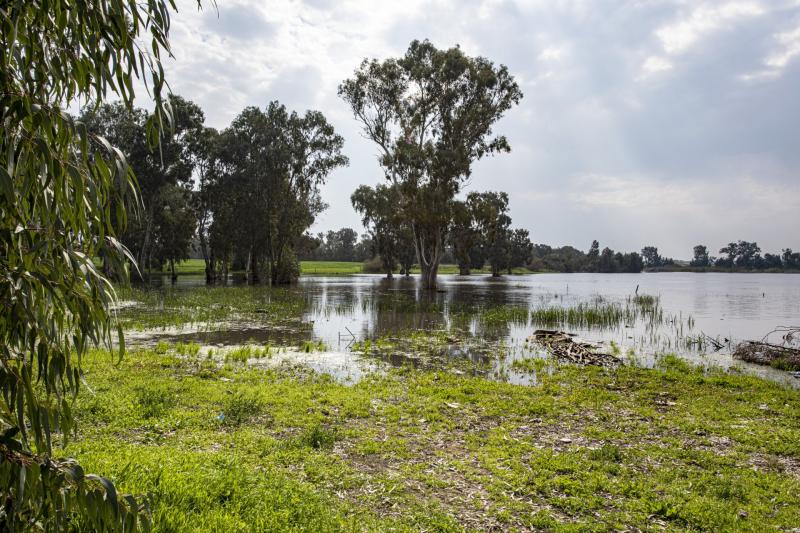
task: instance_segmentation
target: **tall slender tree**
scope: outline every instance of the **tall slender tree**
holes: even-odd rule
[[[381,150],[379,162],[388,180],[399,188],[403,199],[399,206],[412,228],[418,262],[421,266],[423,286],[435,289],[438,270],[444,251],[446,233],[452,219],[451,202],[471,173],[472,163],[486,156],[511,150],[505,136],[494,136],[492,126],[522,98],[522,93],[505,66],[496,67],[491,61],[481,57],[469,57],[458,47],[440,50],[427,41],[412,41],[404,57],[397,59],[364,61],[352,77],[340,85],[339,94],[351,107],[366,134]]]

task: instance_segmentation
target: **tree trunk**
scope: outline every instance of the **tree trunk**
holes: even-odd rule
[[[146,218],[145,233],[142,248],[141,248],[138,260],[140,272],[140,278],[143,278],[143,274],[147,271],[149,271],[150,249],[150,245],[155,206],[155,202],[151,202],[147,209]]]
[[[198,238],[200,245],[202,255],[204,260],[206,283],[210,284],[214,282],[214,265],[213,250],[209,252],[206,235],[205,224],[205,216],[204,214],[198,228]]]
[[[438,269],[441,258],[441,231],[437,228],[434,229],[432,239],[426,243],[425,238],[418,229],[412,224],[416,251],[421,270],[421,280],[423,288],[434,291],[437,287],[437,279]]]
[[[424,288],[431,290],[435,290],[437,288],[437,284],[438,264],[432,263],[425,266],[422,270],[422,274],[421,278],[422,282]]]
[[[471,271],[469,265],[459,265],[459,274],[463,276],[466,276],[471,275]]]
[[[175,267],[174,260],[170,258],[171,281],[174,283],[177,279],[177,275],[175,271]]]
[[[248,283],[253,284],[259,283],[258,263],[257,259],[257,255],[254,251],[254,247],[252,247],[248,253],[246,273],[247,272]]]
[[[211,284],[215,283],[216,279],[215,260],[215,255],[213,249],[209,252],[209,256],[206,262],[205,272],[206,278],[206,283]]]

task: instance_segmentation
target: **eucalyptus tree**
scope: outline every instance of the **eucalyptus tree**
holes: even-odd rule
[[[402,193],[399,208],[411,227],[424,287],[435,288],[438,269],[444,250],[446,233],[452,220],[451,203],[471,173],[472,163],[486,156],[511,150],[505,136],[495,136],[491,128],[523,95],[505,66],[497,67],[485,57],[469,57],[458,47],[440,50],[428,41],[415,41],[410,44],[405,56],[397,59],[363,61],[352,77],[340,85],[339,94],[348,103],[367,136],[380,150],[379,162],[387,179]]]
[[[167,230],[158,226],[158,222],[166,219],[159,214],[166,210],[174,213],[180,206],[174,202],[177,197],[188,197],[193,185],[193,175],[205,148],[202,142],[204,114],[197,105],[176,95],[169,95],[169,101],[172,118],[172,134],[164,138],[156,150],[147,143],[147,124],[150,119],[149,113],[141,109],[130,109],[121,102],[101,105],[84,110],[82,118],[92,133],[102,135],[121,151],[136,175],[144,208],[135,212],[120,240],[134,253],[140,268],[151,268],[153,259],[166,259],[179,260],[188,254],[188,240],[184,240],[180,248],[175,247],[177,242]],[[194,233],[194,222],[184,215],[178,219],[191,224],[191,228],[173,228],[181,234]],[[169,240],[166,250],[157,238],[160,234]]]
[[[509,248],[509,262],[508,269],[510,275],[511,268],[527,266],[532,257],[533,249],[533,245],[530,239],[529,230],[519,228],[517,229],[509,230],[508,238]]]
[[[493,276],[498,276],[509,267],[511,259],[509,247],[509,228],[511,224],[511,218],[509,214],[509,199],[507,193],[503,192],[488,191],[479,193],[473,192],[468,195],[467,202],[471,211],[491,268]]]
[[[645,266],[652,268],[655,267],[659,267],[664,265],[664,259],[660,255],[657,247],[653,246],[645,246],[641,251],[641,255],[644,261]]]
[[[455,200],[452,205],[452,220],[449,233],[450,241],[455,259],[458,266],[460,275],[470,275],[473,261],[473,249],[477,246],[481,246],[480,233],[476,225],[475,219],[468,203],[460,200]]]
[[[397,209],[400,199],[400,192],[397,186],[380,185],[373,187],[362,185],[350,196],[354,208],[362,215],[362,222],[367,229],[372,240],[376,253],[380,256],[384,270],[390,279],[395,269],[400,266],[401,272],[408,275],[415,256],[414,250],[413,235],[410,228],[401,211]]]
[[[217,144],[213,168],[216,191],[224,197],[213,214],[213,241],[224,248],[223,257],[232,251],[231,247],[246,252],[249,279],[258,282],[261,276],[261,263],[266,262],[270,283],[287,283],[295,280],[300,271],[293,249],[326,205],[321,199],[319,189],[331,171],[349,162],[342,153],[343,139],[318,111],[308,111],[303,117],[276,102],[271,102],[265,110],[249,106],[234,119],[230,127],[223,131]]]
[[[600,253],[599,241],[595,239],[591,242],[590,248],[586,255],[586,261],[585,270],[591,272],[597,272]]]
[[[694,267],[708,267],[711,263],[707,246],[699,244],[693,247],[693,258],[690,265]]]
[[[2,529],[11,531],[46,530],[133,530],[148,522],[143,502],[118,494],[109,480],[85,473],[75,461],[54,459],[52,452],[53,437],[60,435],[65,442],[75,429],[71,406],[81,382],[80,358],[93,344],[111,345],[114,322],[108,308],[115,298],[114,289],[92,260],[101,255],[122,271],[131,257],[116,237],[126,224],[126,206],[138,204],[136,180],[120,151],[65,112],[72,105],[96,106],[109,94],[121,98],[127,108],[133,110],[135,77],[141,79],[155,99],[155,111],[148,117],[147,138],[154,146],[171,115],[163,94],[165,83],[159,57],[168,49],[171,1],[126,2],[105,0],[4,1],[0,7],[0,174],[0,392],[0,488]]]
[[[794,251],[790,248],[784,248],[781,253],[782,264],[784,268],[789,269],[800,269],[800,253]]]
[[[153,258],[159,266],[168,265],[173,279],[176,279],[175,264],[188,258],[197,223],[196,213],[193,205],[195,192],[185,188],[172,186],[163,188],[159,196],[159,208],[154,214],[153,224],[155,228],[153,238],[155,244],[153,254]]]
[[[201,253],[204,259],[206,282],[213,283],[216,278],[214,250],[209,242],[212,222],[213,207],[218,196],[214,186],[212,168],[214,161],[215,148],[219,138],[217,130],[213,128],[205,127],[192,139],[192,148],[191,153],[194,159],[194,166],[197,179],[197,190],[193,197],[193,204],[196,220],[196,233]]]
[[[353,261],[355,257],[355,249],[358,239],[358,235],[356,231],[351,228],[346,227],[335,231],[330,229],[326,235],[324,241],[324,247],[325,259],[336,261]]]

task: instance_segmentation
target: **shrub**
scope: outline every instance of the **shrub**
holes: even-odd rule
[[[384,273],[385,270],[382,259],[377,255],[370,259],[364,261],[362,269],[364,273]]]

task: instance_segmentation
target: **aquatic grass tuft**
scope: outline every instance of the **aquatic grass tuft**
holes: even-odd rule
[[[327,347],[324,342],[320,341],[305,341],[300,347],[300,351],[307,353],[315,352],[320,351],[326,351]]]
[[[631,324],[637,319],[637,314],[631,307],[613,303],[581,303],[576,306],[570,307],[551,306],[531,310],[531,319],[533,323],[544,326],[580,328],[615,328],[627,324]]]
[[[270,345],[260,346],[255,346],[247,344],[233,349],[226,352],[224,360],[227,363],[235,362],[238,363],[245,363],[251,359],[260,359],[266,357],[270,357],[272,349]]]

